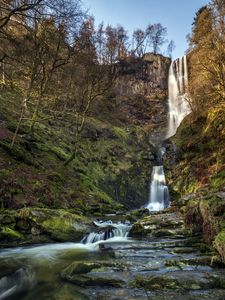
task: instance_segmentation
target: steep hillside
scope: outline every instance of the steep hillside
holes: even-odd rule
[[[197,119],[193,120],[191,115],[185,119],[179,128],[177,133],[171,141],[177,147],[167,147],[176,151],[171,151],[167,159],[168,178],[175,205],[181,208],[188,228],[192,234],[201,234],[204,242],[215,247],[220,254],[223,261],[224,249],[225,227],[224,217],[225,211],[225,137],[225,104],[222,102],[208,110],[207,112]]]
[[[21,94],[6,87],[1,92],[1,129],[0,133],[1,169],[0,173],[1,187],[1,208],[20,208],[25,206],[62,207],[76,208],[78,212],[87,214],[116,212],[122,208],[121,204],[128,208],[138,207],[146,203],[148,191],[148,183],[151,165],[154,160],[154,149],[149,140],[149,135],[154,133],[151,129],[155,127],[154,118],[158,118],[154,113],[159,104],[158,115],[163,115],[163,123],[166,118],[165,105],[166,89],[163,89],[164,97],[160,99],[147,100],[147,96],[133,93],[126,95],[126,99],[121,101],[121,96],[116,94],[114,99],[95,103],[92,112],[88,117],[80,140],[76,158],[69,166],[64,166],[64,163],[71,153],[74,141],[73,132],[74,120],[62,113],[50,117],[43,111],[40,120],[36,125],[33,135],[30,131],[30,120],[25,120],[19,130],[19,134],[14,147],[10,145],[17,125],[18,119],[17,111],[19,111]],[[132,101],[133,105],[132,111],[127,114],[127,106]],[[157,85],[157,91],[161,90]],[[146,78],[148,83],[150,78]],[[148,97],[153,97],[151,93]]]

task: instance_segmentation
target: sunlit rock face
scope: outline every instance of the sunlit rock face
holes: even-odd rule
[[[167,95],[168,79],[169,65],[170,67],[171,59],[158,54],[148,53],[141,58],[128,58],[122,61],[118,64],[119,76],[115,88],[117,95],[124,96],[140,95],[152,98]]]
[[[133,124],[144,126],[149,129],[151,140],[159,140],[163,136],[165,136],[167,128],[167,122],[168,106],[167,102],[168,96],[168,77],[171,59],[158,54],[148,53],[141,58],[136,58],[130,57],[118,63],[116,67],[118,74],[114,89],[117,107],[126,115],[130,122],[135,123]]]

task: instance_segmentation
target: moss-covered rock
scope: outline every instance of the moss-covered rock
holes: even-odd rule
[[[66,279],[70,282],[82,287],[92,286],[96,286],[103,287],[101,286],[107,287],[111,287],[120,288],[124,286],[126,284],[122,279],[110,277],[105,277],[104,274],[100,276],[94,276],[90,274],[86,274],[88,275],[75,275],[71,277],[66,277]]]
[[[223,263],[225,264],[225,230],[222,230],[216,237],[214,241],[214,246],[220,255],[221,258]]]
[[[0,235],[0,239],[7,240],[7,241],[24,240],[24,236],[19,232],[8,227],[3,227],[2,229],[1,227]]]
[[[173,236],[183,234],[183,220],[179,217],[177,213],[171,213],[170,214],[168,210],[165,210],[165,211],[152,214],[150,216],[146,216],[135,223],[133,225],[130,231],[130,236],[144,236],[148,235],[160,237],[161,236]]]
[[[121,287],[125,285],[125,283],[122,279],[115,276],[115,274],[111,276],[105,276],[106,270],[110,275],[112,268],[115,272],[115,270],[121,270],[121,265],[115,262],[110,262],[99,261],[95,262],[74,262],[61,272],[61,276],[62,278],[79,286],[85,287],[88,286],[102,286],[117,287]]]
[[[86,217],[75,214],[62,209],[57,209],[26,208],[18,210],[8,210],[0,211],[0,224],[5,228],[7,228],[7,230],[2,231],[0,235],[0,239],[5,245],[5,240],[11,236],[23,240],[23,243],[39,242],[43,242],[43,237],[45,241],[74,241],[79,242],[92,225],[91,221]],[[6,220],[8,222],[6,227],[5,224]]]
[[[165,275],[141,276],[137,276],[132,283],[132,287],[140,287],[150,291],[153,290],[195,290],[210,289],[219,288],[224,289],[225,285],[225,280],[218,275],[207,275],[200,277],[193,273],[191,278],[189,275],[182,274],[180,277],[178,273],[173,275]]]

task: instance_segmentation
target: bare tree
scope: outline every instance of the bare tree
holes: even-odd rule
[[[43,2],[43,0],[31,0],[29,1],[25,0],[9,1],[5,0],[1,0],[0,3],[0,29],[4,28],[10,21],[14,16],[26,16],[26,12],[33,10]]]
[[[151,25],[149,25],[146,30],[146,34],[148,41],[149,45],[152,47],[153,51],[155,54],[159,52],[160,50],[160,46],[162,46],[166,41],[167,31],[168,30],[159,23]]]
[[[170,58],[172,58],[172,54],[176,46],[175,45],[174,41],[172,40],[171,40],[168,45],[167,48],[167,53]]]
[[[142,57],[144,53],[145,49],[145,45],[144,44],[146,39],[146,35],[144,31],[140,29],[138,29],[134,31],[133,34],[134,47],[133,51],[138,57]]]

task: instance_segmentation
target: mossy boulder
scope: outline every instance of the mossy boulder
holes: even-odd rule
[[[166,211],[156,213],[152,213],[148,216],[146,216],[135,223],[133,225],[130,231],[130,236],[144,236],[148,235],[155,236],[168,236],[179,235],[183,233],[183,228],[182,230],[183,222],[183,221],[181,217],[176,213],[171,213],[167,210],[168,211],[164,210]]]
[[[27,208],[25,208],[18,210],[8,210],[0,211],[0,223],[3,229],[0,234],[0,241],[16,239],[23,241],[23,243],[34,243],[52,241],[72,241],[79,242],[88,230],[89,231],[92,225],[91,221],[86,217],[78,215],[62,209]]]
[[[8,227],[3,227],[2,229],[1,227],[0,236],[0,240],[2,239],[8,241],[15,241],[20,240],[18,241],[24,240],[24,236],[19,232]]]
[[[91,225],[91,221],[88,218],[74,214],[62,209],[31,209],[29,217],[35,224],[37,224],[41,231],[52,239],[58,241],[80,241],[83,236]]]

